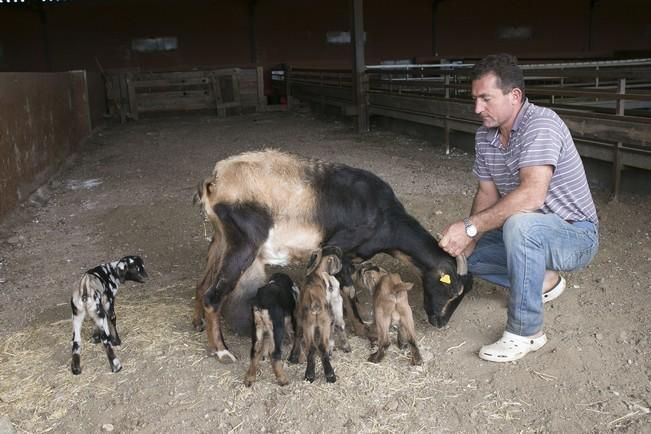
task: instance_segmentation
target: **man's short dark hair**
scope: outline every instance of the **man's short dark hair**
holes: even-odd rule
[[[493,73],[497,78],[496,84],[502,91],[505,94],[516,88],[521,89],[524,99],[525,85],[523,73],[517,62],[517,57],[502,52],[501,54],[494,54],[487,56],[473,66],[471,73],[471,80],[474,81],[488,74]]]

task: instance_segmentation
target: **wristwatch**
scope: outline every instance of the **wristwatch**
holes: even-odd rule
[[[478,231],[476,226],[471,222],[469,218],[464,218],[463,222],[465,227],[465,231],[468,237],[473,238],[478,234]]]

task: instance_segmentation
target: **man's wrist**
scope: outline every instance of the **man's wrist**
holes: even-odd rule
[[[478,234],[478,230],[477,228],[472,222],[469,217],[467,217],[463,219],[463,221],[466,235],[471,239],[475,239]]]

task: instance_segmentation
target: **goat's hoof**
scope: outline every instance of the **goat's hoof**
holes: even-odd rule
[[[368,361],[372,363],[378,363],[381,361],[382,357],[379,353],[375,352],[377,353],[373,353],[369,356]]]
[[[122,366],[120,362],[116,359],[111,366],[112,372],[115,373],[116,373],[122,370]]]
[[[309,382],[312,383],[315,381],[315,375],[306,375],[304,379]]]
[[[192,322],[194,330],[197,332],[203,332],[205,329],[204,321],[202,320],[193,320]]]
[[[224,350],[218,351],[219,350],[214,350],[209,353],[209,355],[214,356],[222,363],[228,364],[237,362],[238,359],[228,350]]]
[[[417,348],[416,348],[412,351],[411,364],[414,365],[421,365],[423,364],[423,360],[421,355]]]
[[[359,337],[366,337],[368,334],[368,326],[359,323],[353,322],[352,325],[352,330],[355,335]]]
[[[444,316],[432,315],[428,318],[429,323],[434,326],[438,328],[442,328],[446,326],[449,320],[449,318]]]
[[[335,383],[336,381],[336,376],[334,373],[330,375],[326,375],[326,382],[329,383]]]
[[[251,387],[255,381],[255,377],[253,378],[252,378],[248,376],[244,378],[244,383],[246,387]]]
[[[71,366],[71,370],[72,374],[77,375],[81,374],[82,371],[80,366],[73,363]]]
[[[284,377],[286,378],[278,378],[278,384],[281,386],[285,386],[289,384],[289,382],[288,378]]]
[[[117,338],[111,338],[111,344],[114,348],[115,349],[119,347],[120,347],[121,343],[121,339]]]
[[[343,352],[348,353],[352,351],[352,348],[349,343],[345,343],[345,344],[340,345],[340,347],[339,347]]]

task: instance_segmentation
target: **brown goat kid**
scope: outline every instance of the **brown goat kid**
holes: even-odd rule
[[[326,382],[332,383],[336,382],[336,375],[330,361],[329,347],[331,330],[334,321],[330,299],[335,292],[339,297],[339,281],[333,276],[341,270],[342,264],[342,251],[336,247],[325,247],[313,254],[309,262],[306,280],[304,285],[301,289],[299,303],[297,308],[298,326],[295,343],[289,361],[298,361],[300,351],[299,336],[302,337],[302,345],[307,354],[307,365],[305,373],[305,381],[314,382],[315,378],[315,357],[317,349],[320,355]]]
[[[389,272],[369,262],[362,264],[357,272],[357,277],[363,285],[371,291],[373,298],[374,320],[373,330],[377,335],[377,351],[369,356],[369,362],[378,363],[384,358],[385,352],[390,344],[389,330],[392,324],[399,324],[398,335],[398,346],[402,348],[408,345],[410,348],[412,365],[422,365],[422,358],[416,343],[415,328],[412,311],[408,299],[408,291],[413,288],[413,283],[403,282],[398,274]]]

